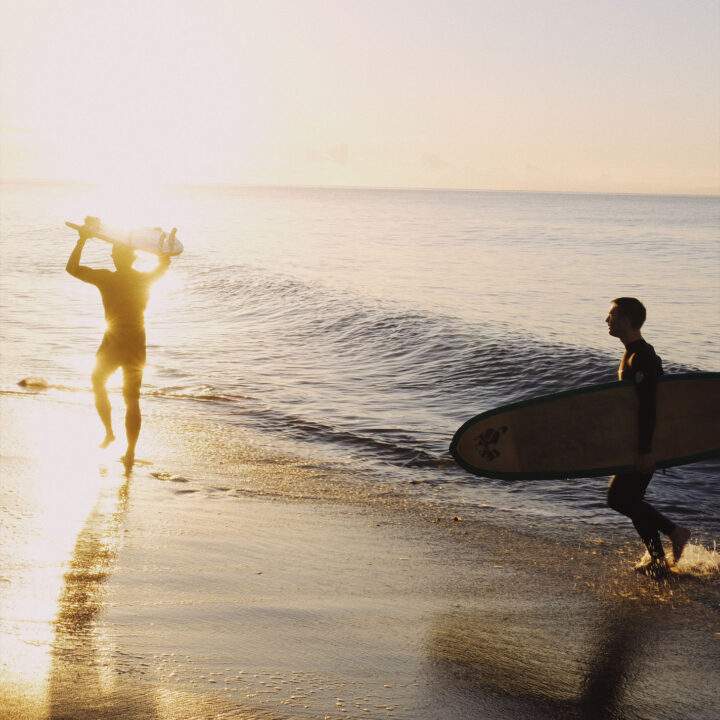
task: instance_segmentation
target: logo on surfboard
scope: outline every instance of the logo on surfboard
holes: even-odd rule
[[[501,454],[496,446],[501,437],[507,430],[507,426],[503,426],[498,429],[488,428],[478,435],[475,442],[477,451],[481,457],[491,462],[495,460]]]

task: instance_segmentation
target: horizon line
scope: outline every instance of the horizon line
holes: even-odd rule
[[[157,185],[163,188],[234,188],[280,190],[329,190],[352,191],[405,192],[491,193],[506,194],[584,195],[627,196],[678,197],[720,198],[720,188],[695,191],[590,190],[552,189],[483,188],[411,186],[303,184],[283,183],[276,184],[223,181],[194,181],[192,182],[162,182]],[[0,183],[70,185],[93,187],[103,186],[103,181],[84,179],[34,178],[13,178],[0,176]]]

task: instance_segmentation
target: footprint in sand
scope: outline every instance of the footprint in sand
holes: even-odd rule
[[[156,478],[162,481],[166,481],[180,483],[185,483],[189,482],[187,479],[179,475],[166,472],[154,472],[150,474]]]
[[[165,482],[180,483],[188,483],[189,481],[185,478],[176,474],[165,472],[154,472],[150,474],[157,479]],[[172,491],[177,495],[188,494],[193,494],[198,492],[198,490],[193,488],[179,488]]]

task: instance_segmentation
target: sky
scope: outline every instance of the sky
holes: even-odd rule
[[[450,188],[504,190],[720,194],[720,2],[714,0],[299,0],[1,0],[0,177],[7,179],[54,179],[122,182]]]

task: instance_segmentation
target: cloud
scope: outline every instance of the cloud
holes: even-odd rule
[[[450,166],[450,163],[437,155],[429,153],[422,153],[421,157],[421,161],[424,168],[434,170],[439,170],[444,169]]]
[[[326,152],[313,148],[307,150],[307,160],[312,163],[317,164],[324,164],[332,161],[339,166],[343,166],[348,162],[349,156],[349,149],[347,144],[339,144],[334,146]]]
[[[349,156],[349,150],[347,144],[340,144],[335,146],[329,150],[328,155],[339,165],[344,165],[347,163]]]
[[[309,162],[314,163],[321,164],[326,163],[327,159],[326,155],[322,152],[318,150],[314,149],[307,149],[307,158]]]

